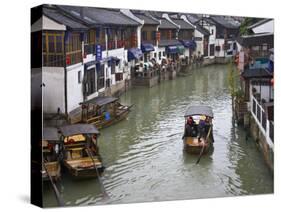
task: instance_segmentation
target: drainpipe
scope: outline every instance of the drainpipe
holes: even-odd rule
[[[67,101],[68,103],[67,98],[68,100],[67,95],[67,71],[66,64],[67,66],[66,61],[66,43],[67,43],[65,39],[64,40],[64,52],[65,56],[64,65],[64,86],[65,84],[64,88],[65,104],[65,114],[68,120],[68,112]]]

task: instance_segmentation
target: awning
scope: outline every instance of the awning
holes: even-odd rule
[[[128,61],[130,61],[136,59],[140,59],[140,58],[143,54],[141,50],[138,48],[132,48],[128,50]]]
[[[43,130],[43,140],[54,141],[59,141],[59,136],[57,128],[53,127],[44,127]]]
[[[120,61],[121,60],[117,57],[110,56],[109,59],[108,64],[111,65],[111,62],[114,61],[115,61],[116,65],[118,65]]]
[[[153,44],[149,43],[143,43],[142,45],[141,43],[141,48],[142,52],[147,52],[154,51],[155,50]]]
[[[179,45],[177,46],[178,52],[178,53],[183,54],[185,50],[185,47],[183,45]]]
[[[166,52],[170,54],[173,54],[178,53],[178,49],[177,46],[167,46],[166,48]]]
[[[193,40],[181,40],[181,42],[184,46],[184,47],[194,50],[196,49],[196,42]]]
[[[189,116],[198,115],[205,115],[213,118],[214,117],[213,112],[211,107],[209,106],[197,105],[199,106],[192,106],[188,107],[188,108],[185,114],[185,117]]]
[[[103,97],[96,97],[94,98],[81,103],[79,104],[94,104],[100,106],[102,106],[116,101],[117,100],[119,99],[114,97],[109,96],[105,96]]]
[[[81,134],[99,134],[99,132],[93,124],[75,124],[71,125],[68,125],[60,127],[60,130],[63,136],[67,137],[68,136],[76,135]]]

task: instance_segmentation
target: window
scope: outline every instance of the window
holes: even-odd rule
[[[210,56],[214,56],[215,46],[216,45],[212,44],[210,46]]]
[[[162,53],[165,58],[166,54],[166,53],[164,52]]]
[[[70,65],[75,64],[81,62],[82,62],[82,44],[80,38],[80,33],[71,33],[68,37],[68,39],[66,43],[66,65]]]
[[[89,70],[86,70],[85,73],[85,82],[84,86],[86,95],[90,95],[94,93],[95,91],[96,93],[96,89],[95,74],[95,69],[93,68]]]
[[[160,61],[161,59],[161,52],[158,53],[159,59]]]
[[[104,80],[105,76],[104,71],[104,65],[99,64],[99,66],[101,67],[97,68],[97,78],[98,90],[102,88],[104,88],[105,84]]]
[[[78,71],[78,84],[81,84],[81,71]]]
[[[116,70],[116,63],[113,59],[111,62],[111,74],[115,74]]]
[[[154,57],[156,60],[157,56],[157,53],[154,53]]]
[[[43,38],[42,42],[43,46],[43,66],[48,66],[59,67],[64,66],[64,33],[62,32],[51,32],[45,31],[47,32],[43,32]]]
[[[147,31],[142,31],[142,40],[147,41],[148,37],[147,39]]]
[[[115,76],[116,81],[122,81],[123,79],[123,73],[116,73]]]
[[[211,33],[212,36],[214,34],[214,30],[212,28]]]
[[[110,28],[107,29],[108,43],[108,49],[115,49],[115,39],[116,31]]]

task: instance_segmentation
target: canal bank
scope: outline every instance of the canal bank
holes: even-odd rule
[[[227,65],[213,65],[192,70],[184,77],[180,77],[170,81],[168,80],[152,88],[140,87],[131,89],[120,97],[122,103],[128,105],[134,104],[134,107],[126,120],[102,130],[99,142],[100,151],[106,168],[102,179],[110,199],[104,199],[97,179],[78,181],[72,180],[70,176],[65,176],[62,180],[62,195],[67,205],[83,205],[96,204],[141,202],[167,200],[233,196],[242,195],[264,194],[273,193],[273,179],[263,159],[254,142],[250,139],[246,141],[246,134],[243,128],[237,126],[233,119],[230,94],[228,90],[227,77]],[[214,122],[214,151],[201,158],[200,165],[195,165],[198,156],[187,155],[183,150],[182,137],[184,122],[183,116],[187,107],[193,104],[207,104],[213,108],[215,117]],[[50,188],[47,184],[44,188],[44,202],[46,206],[56,206],[56,201]]]

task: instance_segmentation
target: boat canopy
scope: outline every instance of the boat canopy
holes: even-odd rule
[[[79,104],[95,104],[99,106],[101,106],[114,102],[118,100],[118,98],[107,96],[103,97],[97,97],[86,101]]]
[[[99,134],[99,132],[95,126],[91,124],[74,124],[72,125],[67,125],[60,127],[60,130],[63,136],[69,136],[81,134]]]
[[[54,127],[44,127],[43,130],[43,138],[42,140],[53,141],[57,141],[61,140],[59,138],[58,129]]]
[[[205,115],[213,118],[213,112],[211,107],[209,106],[205,106],[199,105],[201,106],[189,106],[184,116],[187,117],[187,116],[200,115]]]

